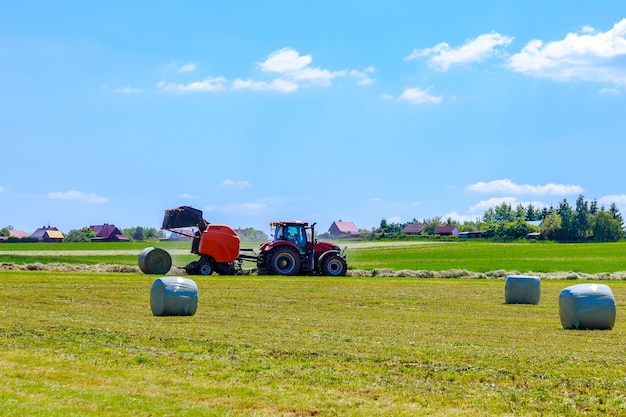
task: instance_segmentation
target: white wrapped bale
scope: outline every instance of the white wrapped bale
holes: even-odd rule
[[[611,290],[607,285],[599,284],[580,284],[568,287],[562,290],[559,296],[559,302],[560,318],[564,329],[586,329],[609,330],[613,328],[616,317],[616,309],[615,300]]]
[[[514,276],[507,276],[505,283],[505,304],[538,304],[540,299],[540,277],[530,276],[512,275]]]
[[[151,288],[150,299],[152,313],[156,316],[190,316],[194,315],[197,309],[198,299],[198,289],[196,284],[192,279],[171,276],[159,278],[155,280]]]

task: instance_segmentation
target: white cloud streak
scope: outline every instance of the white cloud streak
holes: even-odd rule
[[[224,77],[209,77],[201,81],[182,83],[161,81],[156,84],[156,88],[163,91],[183,93],[188,92],[216,92],[229,89],[236,90],[267,91],[286,94],[294,92],[303,87],[310,86],[320,86],[327,87],[331,85],[334,80],[341,77],[354,79],[358,85],[371,85],[374,81],[370,74],[376,73],[374,67],[368,67],[362,71],[351,69],[334,71],[312,66],[313,59],[311,55],[302,55],[296,50],[292,48],[284,48],[270,53],[263,62],[257,63],[257,68],[263,73],[275,77],[269,80],[244,79],[239,77],[231,81]],[[181,66],[174,62],[167,65],[177,72],[181,73],[197,71],[197,64],[188,64]]]
[[[405,100],[410,102],[414,104],[439,104],[443,100],[444,96],[435,96],[430,94],[430,89],[424,90],[417,88],[406,88],[399,98],[401,100]]]
[[[444,42],[438,44],[433,47],[424,49],[415,49],[404,59],[408,61],[423,57],[428,57],[428,66],[434,69],[444,71],[448,70],[452,65],[459,64],[465,64],[484,61],[500,53],[499,48],[508,46],[513,41],[512,37],[505,36],[498,33],[481,34],[474,39],[468,41],[464,44],[455,48]]]
[[[584,27],[580,34],[572,33],[567,34],[564,39],[546,43],[536,39],[528,42],[521,52],[511,56],[508,64],[510,69],[516,72],[538,77],[543,77],[559,81],[579,81],[609,83],[626,87],[626,68],[624,64],[626,57],[626,18],[618,22],[609,31],[596,33],[594,29],[588,26]]]
[[[124,88],[115,88],[114,91],[115,93],[130,94],[140,93],[144,91],[143,90],[138,88],[126,87],[122,87]]]
[[[478,182],[464,187],[468,191],[487,193],[513,194],[518,195],[562,195],[581,194],[584,189],[578,185],[569,185],[549,183],[541,185],[517,184],[508,179],[500,179],[488,182]]]
[[[94,193],[85,193],[75,190],[65,192],[51,192],[47,194],[48,198],[52,199],[63,200],[82,201],[90,203],[104,203],[109,200]]]
[[[247,187],[250,186],[250,182],[248,181],[243,180],[235,181],[231,179],[226,179],[220,185],[224,186]]]
[[[161,81],[155,86],[159,89],[164,91],[180,93],[191,92],[216,92],[226,90],[227,79],[223,77],[209,77],[202,81],[197,81],[184,84],[174,83],[166,83],[165,81]]]

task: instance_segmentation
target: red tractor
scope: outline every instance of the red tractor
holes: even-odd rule
[[[265,269],[270,273],[278,275],[319,274],[333,276],[342,276],[346,274],[347,268],[345,257],[338,246],[328,242],[320,242],[314,239],[314,231],[315,223],[309,226],[307,222],[295,221],[281,221],[269,223],[274,231],[273,240],[262,244],[259,249],[257,264],[259,271]]]
[[[226,275],[241,274],[243,261],[256,262],[259,272],[280,275],[318,274],[336,276],[346,275],[347,265],[344,255],[338,246],[327,242],[318,242],[314,237],[314,229],[315,223],[309,226],[306,222],[295,221],[289,222],[273,222],[269,224],[274,229],[273,240],[262,244],[259,248],[259,255],[255,254],[253,250],[240,248],[240,239],[231,227],[219,224],[211,224],[203,218],[202,211],[189,206],[183,206],[165,211],[162,229],[174,231],[180,234],[180,228],[193,227],[198,228],[194,235],[188,235],[193,239],[190,252],[200,255],[200,259],[189,263],[186,267],[187,274],[210,275],[214,272]]]

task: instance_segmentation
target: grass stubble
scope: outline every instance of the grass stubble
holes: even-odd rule
[[[0,416],[278,416],[561,415],[623,415],[626,409],[625,337],[620,318],[626,287],[622,281],[609,282],[617,301],[618,318],[612,331],[566,331],[560,326],[557,296],[571,281],[542,281],[539,305],[504,305],[504,281],[467,279],[274,277],[270,276],[193,277],[199,288],[200,307],[193,317],[154,317],[149,308],[149,289],[155,277],[140,274],[31,271],[0,271]]]

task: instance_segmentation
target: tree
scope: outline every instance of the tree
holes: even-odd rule
[[[560,215],[554,211],[553,211],[544,218],[541,224],[540,232],[542,237],[546,239],[556,239],[561,232],[562,224]]]
[[[593,227],[592,226],[594,240],[603,242],[620,240],[623,235],[623,231],[618,220],[616,220],[610,212],[604,211],[600,211],[594,216]]]
[[[80,229],[73,229],[68,232],[65,236],[65,242],[86,242],[90,241],[90,238],[95,237],[95,233],[88,227],[84,227]]]
[[[563,199],[556,210],[561,219],[561,229],[557,234],[555,238],[556,240],[567,241],[573,240],[575,235],[573,231],[573,222],[574,212],[572,208],[569,204],[566,199]]]
[[[578,196],[576,203],[576,209],[572,221],[572,232],[574,240],[580,241],[585,240],[589,237],[591,233],[590,220],[590,212],[589,207],[587,201],[584,200],[584,196],[582,194]]]
[[[268,237],[266,233],[262,231],[249,227],[242,230],[238,233],[241,240],[244,241],[267,241]]]
[[[10,225],[0,229],[0,236],[4,236],[6,237],[10,236],[11,229],[12,230],[14,230],[12,226],[10,226]]]

